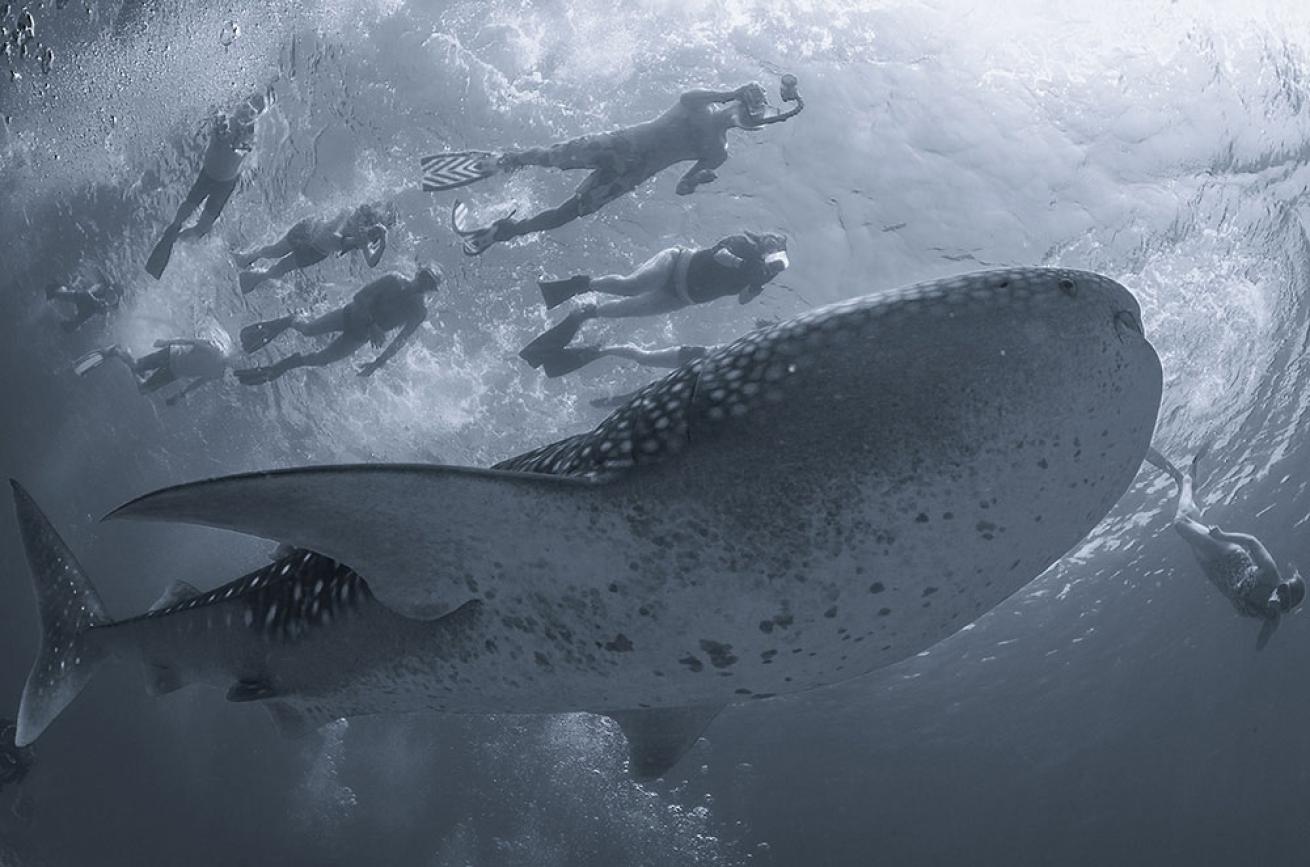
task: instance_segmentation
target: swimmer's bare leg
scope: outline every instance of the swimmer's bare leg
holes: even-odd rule
[[[686,306],[684,302],[673,293],[660,290],[655,290],[641,295],[601,303],[596,306],[594,316],[602,318],[627,318],[657,315],[675,311]]]
[[[297,368],[313,366],[325,366],[341,360],[350,356],[363,346],[367,339],[342,334],[326,347],[315,352],[307,354],[295,353],[265,367],[242,369],[235,372],[239,381],[248,385],[255,385],[270,382]]]
[[[592,278],[588,288],[592,291],[613,295],[631,297],[658,290],[665,286],[672,276],[672,271],[677,260],[667,249],[651,257],[636,270],[628,275],[608,275]]]
[[[285,235],[279,241],[243,252],[234,253],[233,256],[239,266],[246,269],[255,262],[261,259],[279,259],[291,253],[291,246]]]
[[[654,350],[650,350],[630,344],[600,347],[599,354],[630,360],[642,365],[656,367],[673,368],[681,366],[679,358],[682,347],[674,346]]]

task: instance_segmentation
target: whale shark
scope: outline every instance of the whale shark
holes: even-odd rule
[[[102,660],[139,659],[153,694],[200,682],[225,689],[229,700],[262,704],[285,734],[297,736],[337,717],[414,711],[545,714],[583,711],[611,716],[628,736],[631,772],[645,779],[669,770],[723,707],[830,685],[905,660],[960,630],[1028,583],[1084,538],[1130,485],[1148,449],[1161,401],[1161,368],[1132,293],[1110,278],[1074,269],[1028,268],[971,273],[843,301],[746,335],[648,385],[597,427],[489,467],[375,464],[306,467],[228,476],[159,490],[122,505],[111,518],[191,523],[263,537],[286,545],[277,561],[207,593],[176,583],[148,613],[113,621],[79,563],[29,495],[15,483],[16,504],[45,634],[20,707],[18,743],[31,743],[74,698]]]

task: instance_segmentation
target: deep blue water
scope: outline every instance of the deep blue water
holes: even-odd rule
[[[651,374],[610,362],[549,382],[513,356],[548,320],[534,293],[537,274],[621,270],[672,243],[704,243],[745,225],[787,232],[794,266],[752,306],[725,304],[609,329],[645,343],[713,343],[818,304],[984,266],[1056,264],[1105,272],[1136,292],[1166,375],[1157,444],[1180,459],[1205,440],[1215,442],[1202,500],[1214,521],[1260,535],[1282,564],[1307,563],[1307,260],[1310,17],[1293,3],[1108,2],[1064,12],[1039,3],[492,2],[27,3],[55,61],[0,57],[0,323],[0,470],[35,490],[118,614],[144,610],[175,577],[212,587],[263,561],[268,545],[196,530],[97,521],[131,495],[192,478],[265,467],[371,459],[487,464],[598,422],[591,397],[636,388]],[[728,710],[666,781],[639,785],[626,778],[622,737],[601,719],[367,719],[335,724],[310,741],[283,742],[262,715],[201,689],[152,700],[132,667],[108,667],[37,745],[31,826],[15,825],[0,794],[0,863],[25,864],[1236,864],[1301,864],[1310,708],[1302,687],[1310,624],[1293,615],[1258,655],[1254,629],[1213,593],[1168,525],[1168,486],[1148,469],[1087,542],[997,610],[917,659],[829,689]],[[145,350],[154,339],[224,328],[342,296],[368,276],[361,262],[341,258],[243,300],[226,250],[264,239],[302,217],[368,198],[393,199],[402,217],[386,263],[440,262],[449,281],[415,343],[382,374],[359,381],[348,365],[249,390],[229,381],[173,409],[138,396],[126,376],[74,377],[70,360],[107,341]],[[418,190],[416,158],[443,149],[539,144],[649,118],[687,87],[775,81],[782,70],[800,76],[806,114],[754,136],[735,134],[719,181],[687,198],[672,195],[675,168],[591,219],[467,260],[447,227],[448,200]],[[179,251],[161,283],[140,270],[153,239],[193,177],[207,113],[275,79],[278,102],[262,123],[246,177],[210,238]],[[9,509],[0,509],[0,717],[15,707],[38,638],[26,567]],[[98,266],[128,287],[118,313],[71,336],[61,331],[41,287]],[[570,182],[529,172],[468,190],[479,214],[553,203]]]

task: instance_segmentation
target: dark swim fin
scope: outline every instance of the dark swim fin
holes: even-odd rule
[[[538,356],[540,360],[540,367],[547,377],[556,378],[573,372],[601,358],[603,354],[599,345],[573,348],[566,347],[561,349],[545,352]]]
[[[252,353],[262,348],[289,328],[294,320],[294,315],[287,315],[277,319],[256,323],[242,328],[240,335],[240,340],[243,350],[247,353]]]
[[[160,279],[170,260],[174,245],[179,235],[179,231],[170,227],[164,233],[154,248],[146,264],[145,269],[155,279]]]
[[[569,300],[581,293],[589,291],[590,283],[590,277],[586,275],[577,275],[563,280],[538,280],[540,288],[547,309],[552,309]]]
[[[545,356],[567,346],[577,335],[582,326],[591,316],[591,311],[584,308],[572,311],[565,318],[529,343],[519,353],[521,358],[535,368],[542,366]]]
[[[492,176],[501,172],[493,153],[482,151],[464,151],[424,156],[420,161],[423,172],[422,187],[424,191],[432,192],[443,191],[458,188]]]
[[[628,741],[629,747],[629,769],[635,779],[641,781],[659,778],[669,771],[692,747],[722,708],[718,707],[688,707],[684,708],[657,708],[638,710],[609,712],[605,714],[618,723]]]

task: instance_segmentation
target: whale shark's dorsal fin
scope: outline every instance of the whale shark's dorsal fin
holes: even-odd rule
[[[493,588],[502,573],[529,581],[535,576],[551,577],[549,566],[566,558],[583,566],[588,558],[599,558],[606,564],[629,562],[622,540],[630,538],[617,511],[598,508],[613,483],[583,478],[433,465],[374,465],[313,467],[231,476],[164,489],[137,499],[114,511],[109,517],[182,522],[233,530],[288,543],[330,557],[362,574],[378,601],[400,614],[428,620],[451,611],[468,598],[467,576]]]
[[[185,581],[179,579],[174,581],[148,610],[150,612],[165,610],[191,598],[201,595],[197,589]]]
[[[628,741],[630,771],[636,780],[648,780],[661,777],[687,753],[723,707],[707,707],[659,708],[608,712],[604,714],[617,722]]]

